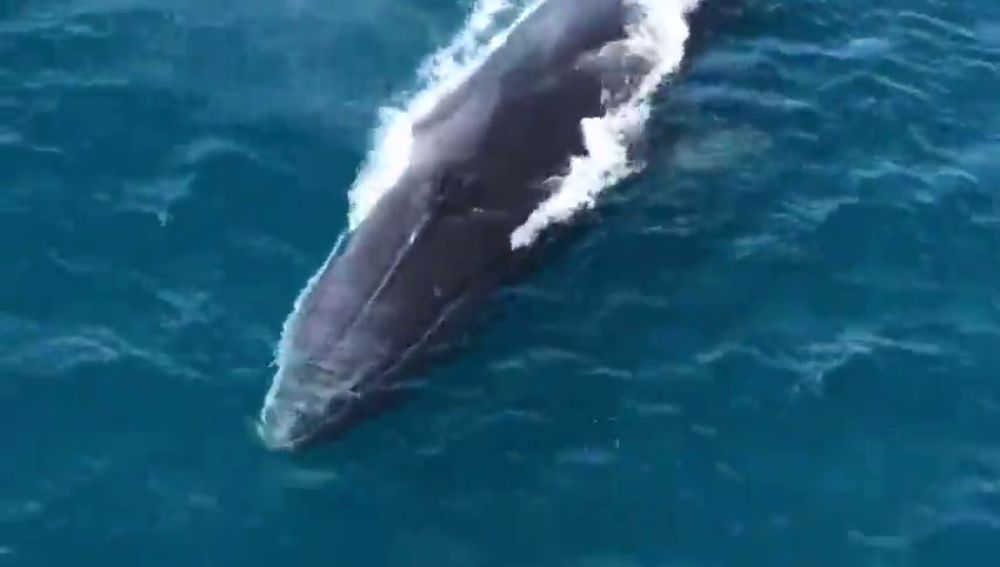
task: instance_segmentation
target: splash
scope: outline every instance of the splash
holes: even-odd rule
[[[429,113],[442,98],[459,86],[482,65],[493,52],[505,43],[512,29],[535,10],[542,2],[538,0],[528,3],[524,0],[477,0],[465,24],[448,45],[432,55],[422,64],[418,72],[419,89],[404,105],[383,107],[379,113],[379,126],[375,129],[374,146],[349,193],[349,229],[353,230],[364,220],[383,195],[398,182],[409,165],[413,144],[413,126]]]
[[[651,111],[652,97],[658,87],[679,68],[683,60],[689,31],[686,19],[688,14],[697,7],[699,0],[624,0],[636,16],[629,25],[623,45],[627,52],[643,59],[651,70],[642,77],[637,87],[624,101],[610,106],[603,117],[583,119],[581,126],[586,154],[571,157],[567,174],[556,184],[557,189],[511,234],[511,244],[514,249],[530,245],[546,227],[569,219],[581,210],[593,207],[600,192],[640,170],[643,164],[629,160],[630,143],[640,135]]]

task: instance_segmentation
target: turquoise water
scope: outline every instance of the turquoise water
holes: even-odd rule
[[[430,385],[410,402],[337,443],[298,457],[264,452],[251,426],[272,374],[272,351],[293,300],[346,225],[346,191],[367,152],[379,108],[413,85],[414,68],[461,26],[469,4],[450,0],[30,0],[0,0],[0,424],[6,433],[0,468],[0,565],[214,565],[709,567],[998,565],[1000,556],[1000,6],[991,0],[840,0],[758,1],[697,60],[687,78],[664,93],[650,127],[651,162],[645,174],[609,193],[575,240],[553,253],[542,270],[501,295],[495,319],[462,356],[435,371]]]

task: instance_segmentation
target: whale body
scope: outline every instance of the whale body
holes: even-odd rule
[[[642,51],[641,18],[657,17],[655,4],[687,4],[681,11],[689,24],[702,7],[694,0],[544,0],[534,5],[510,29],[502,44],[414,124],[408,165],[306,287],[286,323],[278,353],[278,368],[260,415],[259,432],[267,447],[292,450],[337,436],[366,417],[376,413],[405,388],[406,379],[431,352],[453,339],[505,278],[516,272],[531,250],[538,212],[553,201],[561,183],[574,177],[574,163],[586,173],[585,155],[594,152],[586,130],[634,100],[659,62]],[[599,171],[595,183],[610,183],[616,179]],[[625,128],[611,135],[629,136]]]

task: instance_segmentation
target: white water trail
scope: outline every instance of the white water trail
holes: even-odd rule
[[[639,136],[651,112],[652,98],[658,87],[681,66],[685,53],[685,45],[689,35],[687,15],[698,6],[699,0],[623,0],[636,16],[628,28],[624,46],[629,53],[639,56],[649,64],[651,71],[642,78],[638,87],[626,101],[608,109],[604,116],[584,119],[581,124],[586,154],[571,157],[567,174],[559,182],[556,189],[511,236],[511,244],[514,249],[530,245],[545,228],[555,223],[564,222],[581,210],[593,207],[600,192],[642,169],[642,164],[629,160],[630,142]]]
[[[464,25],[449,44],[432,55],[423,63],[418,73],[420,88],[403,106],[388,106],[380,109],[379,126],[375,131],[373,147],[349,193],[349,229],[354,230],[366,217],[384,194],[396,184],[409,166],[413,143],[413,126],[429,113],[442,98],[459,86],[482,65],[489,55],[504,43],[513,27],[537,8],[541,1],[535,0],[526,8],[526,0],[476,0],[472,10]],[[511,23],[511,14],[517,14],[517,19]]]

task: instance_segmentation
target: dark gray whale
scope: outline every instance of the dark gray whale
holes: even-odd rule
[[[430,351],[450,340],[495,288],[515,270],[531,247],[512,245],[512,236],[550,196],[554,181],[566,174],[570,158],[588,153],[580,121],[605,116],[610,109],[632,97],[656,62],[629,49],[638,4],[668,3],[663,0],[545,0],[517,23],[505,40],[469,77],[445,96],[413,128],[413,150],[408,167],[307,286],[285,326],[276,375],[260,416],[259,433],[269,448],[296,449],[336,435],[380,409],[402,389],[403,380]]]

